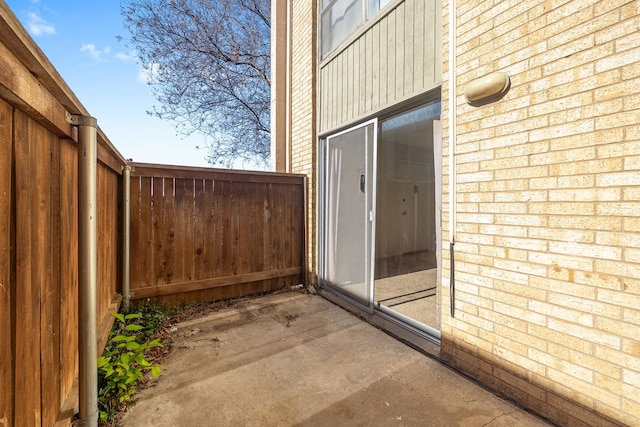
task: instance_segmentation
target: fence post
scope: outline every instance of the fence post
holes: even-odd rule
[[[73,115],[66,117],[70,124],[78,127],[78,238],[78,274],[79,286],[78,290],[79,376],[79,418],[71,424],[75,427],[97,427],[98,420],[97,359],[97,219],[97,120],[91,116]]]

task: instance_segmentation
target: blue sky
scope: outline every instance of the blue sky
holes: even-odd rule
[[[4,0],[91,115],[97,118],[99,126],[125,158],[131,158],[138,162],[199,166],[211,166],[206,163],[206,150],[195,147],[204,145],[204,138],[196,134],[186,138],[177,134],[174,124],[146,114],[156,103],[144,78],[143,68],[137,64],[133,54],[124,42],[118,42],[116,36],[128,37],[120,12],[120,0],[90,0],[85,2],[66,0]]]

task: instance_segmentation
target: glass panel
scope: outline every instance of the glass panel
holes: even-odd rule
[[[325,9],[322,13],[321,31],[322,55],[323,57],[335,49],[341,43],[345,40],[364,22],[362,0],[338,0],[330,6]]]
[[[369,220],[369,213],[371,209],[371,201],[372,181],[370,177],[372,161],[369,154],[372,146],[374,125],[372,124],[327,139],[326,177],[327,183],[325,218],[326,242],[324,259],[325,267],[324,278],[326,283],[337,288],[362,304],[369,307],[371,298],[371,281],[369,277],[371,249],[371,228]]]
[[[389,0],[369,0],[368,7],[368,13],[367,18],[370,19],[381,9],[387,4],[391,1]]]
[[[382,122],[378,152],[377,201],[376,207],[375,286],[375,298],[376,302],[429,326],[438,328],[436,285],[436,223],[433,122],[440,117],[440,105],[438,101],[393,117]]]

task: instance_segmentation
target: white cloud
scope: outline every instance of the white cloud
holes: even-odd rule
[[[128,53],[122,52],[118,52],[114,54],[115,58],[116,58],[123,61],[135,61],[136,59],[136,53],[137,52],[133,51]]]
[[[27,23],[29,30],[34,36],[47,35],[52,35],[56,33],[55,27],[34,12],[30,12],[28,15],[28,23]]]
[[[90,43],[86,43],[81,46],[80,51],[84,51],[88,53],[93,59],[98,60],[102,60],[104,56],[108,55],[112,51],[108,46],[101,50],[97,49],[95,45]]]
[[[145,83],[151,83],[154,81],[155,77],[160,71],[160,65],[157,63],[149,63],[146,67],[138,71],[138,81]]]

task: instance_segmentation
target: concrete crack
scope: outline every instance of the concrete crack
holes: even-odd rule
[[[512,410],[512,411],[500,414],[495,417],[488,422],[482,425],[484,426],[481,427],[487,427],[491,425],[495,421],[500,418],[511,414],[515,412],[515,410]]]

